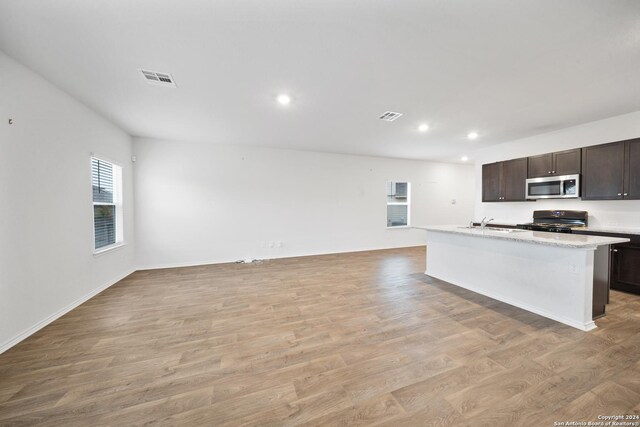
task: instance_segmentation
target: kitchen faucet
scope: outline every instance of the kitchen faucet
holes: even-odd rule
[[[486,225],[490,222],[494,220],[494,218],[488,219],[487,221],[487,217],[484,217],[481,222],[481,229],[484,229]]]

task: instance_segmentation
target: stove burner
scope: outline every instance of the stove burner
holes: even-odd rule
[[[517,227],[521,229],[536,231],[552,232],[567,233],[571,233],[571,227],[565,225],[551,224],[541,224],[530,223],[526,224],[518,224]]]
[[[516,226],[521,229],[537,231],[564,233],[571,233],[573,228],[581,228],[586,226],[588,215],[586,211],[561,211],[555,210],[553,211],[534,211],[533,217],[534,219],[533,223],[519,224]]]

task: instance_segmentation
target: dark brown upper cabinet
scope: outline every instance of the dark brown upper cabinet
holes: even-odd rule
[[[527,167],[527,158],[520,158],[503,162],[503,187],[504,201],[526,201],[526,189]]]
[[[548,153],[540,155],[528,157],[528,177],[531,178],[541,177],[550,175],[553,168],[553,157],[552,153]]]
[[[640,138],[583,148],[583,163],[582,198],[586,200],[623,200],[640,199]]]
[[[625,186],[623,194],[624,198],[630,200],[640,200],[640,138],[630,140],[625,141]]]
[[[581,173],[581,149],[572,149],[563,151],[528,157],[528,177],[531,178],[577,174]]]
[[[625,146],[624,142],[612,143],[583,148],[582,198],[586,200],[602,200],[623,199],[624,175],[624,158]]]
[[[502,193],[501,195],[502,186],[503,162],[497,162],[499,163],[486,164],[482,166],[482,202],[496,202],[502,200]]]
[[[567,150],[553,153],[554,163],[552,171],[554,175],[564,175],[581,174],[581,160],[582,150],[578,147],[577,149]]]
[[[523,158],[489,164],[482,165],[482,198],[483,202],[527,201],[525,191],[527,172],[527,158]]]

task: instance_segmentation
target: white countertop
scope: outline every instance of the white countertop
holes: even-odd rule
[[[497,239],[536,244],[581,249],[593,249],[598,246],[629,242],[630,239],[598,236],[530,231],[526,230],[506,231],[493,230],[489,228],[482,229],[479,227],[470,228],[460,225],[447,225],[443,226],[414,226],[413,228],[446,233],[457,234],[481,238],[486,238]]]
[[[589,232],[606,233],[621,234],[636,235],[640,235],[640,227],[611,226],[607,225],[595,225],[597,226],[577,227],[576,230],[579,231]],[[514,223],[507,221],[499,221],[493,220],[488,226],[490,227],[494,225],[497,226],[510,226],[515,227],[522,223]],[[473,221],[479,224],[481,221]]]
[[[613,226],[590,226],[582,228],[578,230],[589,232],[614,233],[619,234],[640,235],[640,228],[629,227]]]

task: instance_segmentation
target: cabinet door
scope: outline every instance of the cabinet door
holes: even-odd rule
[[[498,163],[486,164],[482,166],[482,202],[496,202],[502,200],[502,169],[503,163]]]
[[[611,288],[637,294],[640,294],[640,247],[626,244],[621,245],[615,245],[613,249],[611,279]]]
[[[527,158],[522,158],[503,162],[503,181],[504,191],[502,195],[504,201],[526,201],[526,190],[525,192],[527,173]]]
[[[553,168],[553,158],[552,153],[528,157],[528,177],[533,178],[542,177],[551,175]]]
[[[607,144],[583,148],[582,157],[582,198],[586,200],[610,200],[623,198],[624,166],[625,143],[625,141]]]
[[[632,140],[625,141],[625,186],[623,195],[625,199],[632,199],[636,200],[640,199],[640,138]]]
[[[557,176],[566,175],[577,174],[581,173],[581,149],[572,149],[574,150],[569,150],[553,153],[553,163],[552,174]]]

